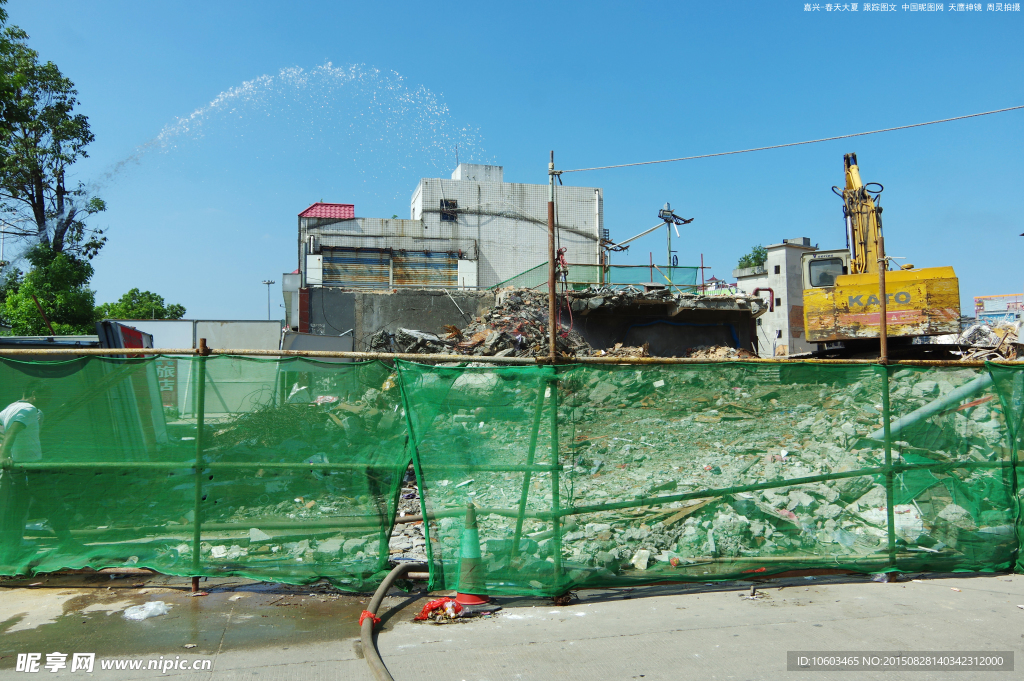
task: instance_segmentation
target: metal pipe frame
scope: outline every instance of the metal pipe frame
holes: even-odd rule
[[[203,443],[204,439],[206,364],[207,349],[206,338],[201,338],[199,344],[199,363],[197,368],[196,407],[196,424],[197,422],[195,465],[195,496],[193,513],[192,580],[192,592],[198,592],[198,581],[201,574],[201,547],[202,509],[201,505],[204,498],[202,493],[203,457]]]
[[[711,497],[720,497],[731,494],[783,487],[789,487],[812,483],[845,478],[880,475],[884,475],[890,472],[896,474],[916,470],[943,470],[983,468],[1001,468],[1012,469],[1014,465],[1011,460],[990,462],[938,462],[926,464],[893,464],[837,473],[833,473],[725,488],[704,490],[665,496],[640,498],[629,501],[566,508],[557,513],[560,517],[646,506],[656,506],[668,503]],[[537,515],[543,519],[551,519],[551,514],[539,511]]]
[[[318,358],[349,359],[363,361],[390,361],[401,360],[420,363],[445,362],[465,362],[524,366],[547,365],[552,364],[550,356],[528,357],[502,357],[448,354],[386,353],[243,349],[208,349],[208,355],[217,356],[320,359]],[[718,359],[662,357],[563,357],[555,360],[561,365],[657,365],[694,364],[843,365],[878,365],[876,359],[787,359],[765,358]],[[130,361],[148,356],[198,356],[197,349],[158,349],[144,348],[118,349],[86,348],[22,349],[0,348],[0,357],[41,356],[65,357],[92,356],[120,358]],[[1023,359],[996,361],[920,360],[890,360],[887,364],[892,366],[980,368],[987,365],[1008,366],[1024,365]],[[133,357],[122,357],[129,351]]]
[[[538,391],[537,402],[535,407],[527,456],[527,466],[533,466],[540,424],[547,386],[546,381],[538,380]],[[518,556],[523,524],[525,517],[531,479],[530,471],[526,471],[523,481],[516,525],[513,536],[512,559]]]
[[[174,462],[130,462],[106,461],[102,462],[17,462],[4,466],[4,470],[77,470],[110,469],[114,470],[139,469],[174,470],[183,469],[194,469],[197,465],[196,461]],[[288,470],[360,470],[388,468],[365,463],[260,463],[238,462],[203,462],[201,470],[226,470],[265,469]],[[456,467],[461,471],[498,472],[557,472],[564,469],[563,465],[536,464],[528,465],[473,464]],[[425,470],[450,470],[453,466],[436,464],[421,466]]]

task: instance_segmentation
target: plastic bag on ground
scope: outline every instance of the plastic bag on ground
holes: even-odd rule
[[[138,621],[157,616],[167,614],[171,608],[164,601],[152,601],[144,604],[130,607],[124,611],[123,616],[126,619]]]

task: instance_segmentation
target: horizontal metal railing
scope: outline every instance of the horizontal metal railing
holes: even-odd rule
[[[246,349],[218,349],[208,348],[205,354],[195,348],[42,348],[0,348],[0,357],[43,357],[66,358],[70,356],[88,356],[134,358],[159,355],[176,356],[219,356],[327,359],[348,359],[356,361],[389,361],[400,360],[429,363],[442,362],[468,362],[501,365],[548,365],[552,363],[550,356],[524,357],[502,357],[474,355],[286,350]],[[596,356],[582,357],[560,356],[553,363],[565,365],[577,364],[588,365],[620,364],[625,365],[727,364],[808,365],[873,365],[879,363],[874,359],[794,359],[772,358],[705,358]],[[889,360],[886,364],[901,366],[978,368],[990,364],[1016,366],[1024,364],[1024,360],[1001,360],[992,362],[948,360]]]

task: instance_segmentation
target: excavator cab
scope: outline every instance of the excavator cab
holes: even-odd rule
[[[801,259],[802,279],[804,289],[834,286],[838,277],[849,273],[850,252],[844,248],[840,250],[820,251],[803,254]]]

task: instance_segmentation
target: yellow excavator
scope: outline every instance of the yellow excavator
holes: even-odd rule
[[[819,346],[816,354],[843,357],[877,354],[880,326],[879,267],[885,267],[886,318],[890,352],[894,357],[920,358],[932,355],[940,349],[926,337],[960,333],[960,302],[958,280],[952,267],[916,268],[910,263],[891,271],[879,261],[878,241],[882,233],[882,208],[878,205],[883,186],[877,183],[863,184],[855,154],[845,154],[845,188],[832,187],[842,199],[847,238],[847,249],[807,252],[801,257],[806,340]]]

